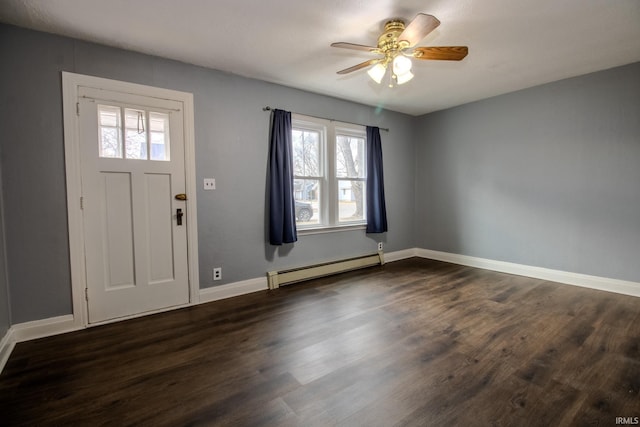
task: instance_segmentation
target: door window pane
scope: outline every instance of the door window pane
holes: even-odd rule
[[[146,120],[146,115],[144,110],[128,109],[125,109],[125,153],[127,159],[147,159],[147,143]]]
[[[99,144],[99,156],[109,158],[122,158],[122,138],[121,121],[120,108],[115,106],[103,105],[98,105]]]
[[[151,145],[150,158],[151,160],[162,161],[170,161],[169,138],[169,115],[164,113],[149,112],[150,138]]]

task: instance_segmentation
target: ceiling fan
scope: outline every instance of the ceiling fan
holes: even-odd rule
[[[392,19],[385,23],[384,31],[378,39],[377,47],[341,42],[332,43],[331,47],[336,47],[370,52],[375,54],[382,55],[382,57],[371,59],[351,67],[338,71],[337,74],[346,74],[374,65],[367,73],[373,80],[380,84],[386,73],[387,69],[391,63],[391,71],[388,85],[392,88],[394,84],[404,84],[413,78],[411,58],[423,60],[449,60],[458,61],[463,59],[468,53],[468,46],[427,47],[413,47],[420,41],[440,25],[440,21],[432,15],[420,13],[407,25],[400,19]]]

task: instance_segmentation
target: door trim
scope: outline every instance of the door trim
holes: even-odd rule
[[[85,298],[86,276],[84,257],[84,242],[83,221],[81,205],[81,154],[79,134],[79,123],[77,111],[78,93],[79,87],[88,87],[176,101],[182,103],[184,118],[185,182],[188,196],[186,217],[187,225],[187,248],[189,291],[189,305],[199,304],[199,286],[196,183],[195,166],[195,147],[193,94],[189,93],[62,71],[64,137],[68,222],[69,248],[72,296],[73,320],[76,327],[88,327],[88,306]],[[140,313],[141,316],[149,313]]]

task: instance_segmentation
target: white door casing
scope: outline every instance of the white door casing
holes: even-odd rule
[[[193,99],[191,94],[68,73],[63,73],[66,159],[74,322],[78,327],[132,317],[198,302],[197,231],[195,207],[195,166],[193,136]],[[98,105],[122,109],[135,109],[150,112],[167,115],[170,133],[170,161],[141,160],[128,158],[105,158],[98,155]],[[177,208],[183,211],[182,225],[177,225]],[[186,192],[187,201],[175,200],[174,195]]]

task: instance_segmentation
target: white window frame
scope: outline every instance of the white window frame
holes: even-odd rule
[[[320,223],[311,225],[302,225],[296,224],[299,234],[312,234],[355,229],[366,229],[366,212],[365,210],[363,220],[339,222],[339,211],[338,184],[340,179],[350,180],[351,178],[337,178],[337,143],[336,139],[337,135],[360,137],[365,140],[365,151],[366,149],[366,130],[364,126],[334,121],[292,113],[292,128],[296,129],[316,131],[320,132],[320,166],[323,172],[320,178],[320,188],[319,207]],[[366,172],[362,179],[366,186]],[[304,179],[304,177],[295,175],[295,179]],[[366,194],[364,200],[366,209]],[[364,157],[366,160],[366,151]]]

